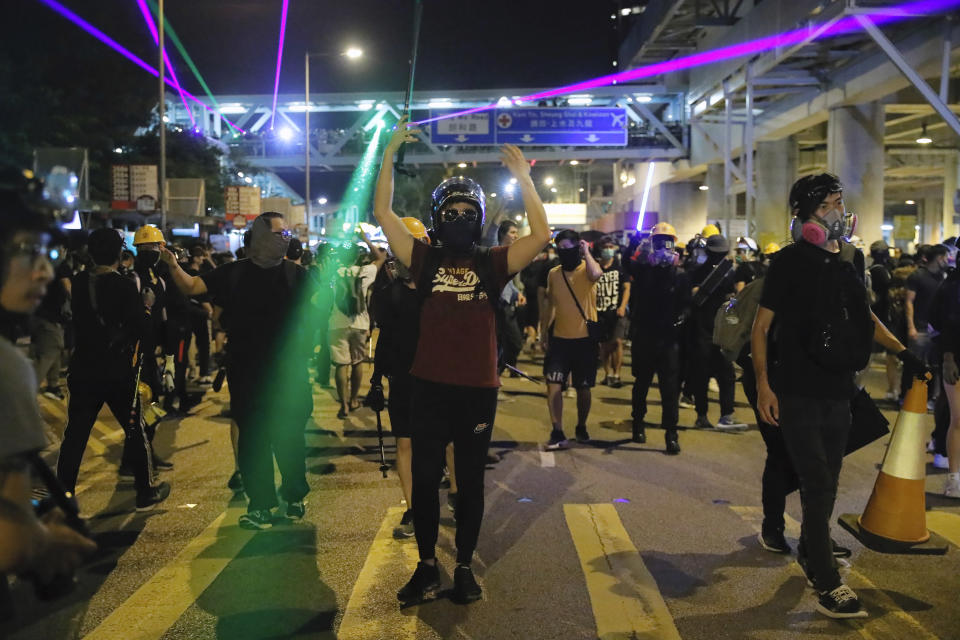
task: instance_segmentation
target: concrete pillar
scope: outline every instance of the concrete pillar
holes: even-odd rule
[[[720,220],[724,220],[726,215],[725,210],[725,203],[726,199],[724,191],[724,167],[723,163],[714,163],[707,166],[706,181],[705,183],[708,188],[706,206],[706,218],[704,225],[709,221]]]
[[[756,152],[756,227],[752,232],[761,248],[772,242],[781,244],[789,238],[789,227],[790,217],[788,200],[790,188],[796,179],[799,153],[796,136],[789,136],[779,140],[758,142]]]
[[[960,183],[960,152],[955,152],[944,157],[944,173],[943,196],[941,215],[941,221],[944,238],[958,235],[958,229],[954,221],[955,210],[954,203]]]
[[[858,228],[856,232],[867,245],[882,237],[884,198],[884,169],[885,165],[884,144],[884,107],[879,101],[865,104],[834,109],[830,111],[828,122],[828,171],[837,174],[844,186],[844,200],[848,210],[856,213],[858,217]]]

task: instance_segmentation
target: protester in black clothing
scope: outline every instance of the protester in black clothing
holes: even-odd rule
[[[677,429],[678,424],[681,326],[683,317],[689,308],[691,289],[687,275],[677,266],[678,256],[675,250],[676,232],[668,223],[657,223],[651,237],[653,252],[641,260],[629,260],[631,304],[632,312],[630,330],[632,353],[632,372],[635,378],[632,395],[632,437],[634,442],[646,442],[645,421],[647,395],[655,373],[658,377],[662,408],[661,425],[665,432],[666,452],[673,455],[680,452]]]
[[[520,274],[516,274],[507,284],[502,291],[498,300],[497,334],[499,354],[498,370],[501,374],[507,366],[516,367],[519,354],[523,346],[524,337],[521,325],[522,311],[527,302]],[[508,247],[519,238],[517,225],[512,220],[504,220],[499,225],[497,235],[498,245]]]
[[[895,325],[892,321],[891,297],[890,292],[893,279],[893,264],[888,245],[882,240],[877,240],[870,245],[870,255],[872,263],[869,269],[870,283],[873,296],[871,307],[874,313],[885,325],[893,330]],[[887,384],[885,399],[889,401],[897,401],[899,397],[899,370],[897,358],[892,354],[885,354],[885,360]],[[876,344],[875,350],[882,349]]]
[[[275,456],[283,480],[279,493],[286,506],[283,516],[299,521],[305,514],[305,497],[309,490],[306,480],[304,430],[312,411],[312,396],[307,373],[308,350],[312,336],[312,312],[300,317],[294,314],[306,310],[306,271],[301,267],[284,259],[291,235],[280,213],[268,212],[257,217],[252,226],[247,259],[225,265],[199,276],[190,276],[178,265],[173,254],[167,250],[162,254],[177,287],[184,295],[195,296],[209,293],[213,302],[224,309],[221,319],[229,339],[229,360],[227,365],[232,415],[239,428],[239,466],[249,503],[247,513],[240,517],[240,527],[251,529],[265,529],[272,526],[274,508],[278,505],[271,455]]]
[[[304,266],[302,260],[304,253],[303,243],[298,238],[291,238],[287,252],[285,256],[285,259],[289,260],[299,265]]]
[[[515,241],[510,247],[478,248],[485,211],[485,198],[479,185],[465,177],[449,178],[435,189],[432,198],[433,229],[442,245],[437,249],[416,241],[392,209],[393,189],[393,156],[404,143],[417,141],[415,129],[409,129],[404,116],[386,147],[375,193],[374,212],[398,260],[408,266],[423,300],[420,322],[420,334],[413,366],[413,492],[415,533],[421,558],[415,573],[397,595],[402,602],[417,602],[440,587],[435,551],[439,522],[439,489],[444,451],[448,442],[454,442],[458,488],[456,552],[453,599],[464,604],[479,599],[483,593],[470,569],[483,515],[483,476],[497,405],[497,371],[495,313],[492,303],[511,276],[530,263],[550,238],[545,211],[530,175],[530,166],[519,149],[509,144],[503,147],[503,162],[518,182],[532,233]]]
[[[196,349],[198,373],[197,377],[200,384],[212,384],[210,363],[211,351],[210,326],[210,320],[213,314],[213,309],[208,295],[191,296],[189,310],[192,335]],[[197,276],[212,270],[212,264],[201,246],[195,245],[189,249],[190,262],[184,269],[190,276]],[[189,340],[186,347],[189,349]]]
[[[169,413],[176,416],[186,415],[191,406],[191,402],[187,392],[186,379],[187,369],[189,364],[188,357],[193,328],[194,309],[189,297],[183,294],[171,281],[172,268],[166,262],[157,265],[157,271],[167,284],[165,300],[166,320],[163,352],[165,356],[164,375],[166,382],[164,409]],[[161,251],[164,256],[170,249],[164,246]]]
[[[842,583],[833,555],[829,528],[841,465],[851,422],[850,403],[855,391],[854,374],[869,362],[873,339],[900,356],[914,373],[923,365],[891,334],[869,309],[864,282],[863,254],[842,239],[852,235],[853,217],[844,210],[842,187],[835,175],[822,174],[803,178],[793,185],[790,196],[795,243],[778,252],[768,271],[752,334],[752,354],[757,383],[757,406],[763,422],[780,427],[787,450],[799,478],[803,516],[798,559],[817,592],[817,610],[834,618],[866,616],[855,593]]]
[[[906,281],[906,319],[908,340],[907,344],[911,352],[932,368],[933,376],[929,394],[930,402],[935,403],[939,395],[940,381],[939,369],[940,357],[928,328],[931,307],[934,295],[943,280],[948,259],[946,246],[941,245],[925,246],[922,252],[917,252],[923,259],[923,264]],[[909,373],[905,372],[902,378],[901,390],[904,394],[911,383]]]
[[[166,330],[167,306],[167,284],[160,275],[160,251],[165,242],[159,229],[151,225],[143,225],[134,235],[134,245],[137,251],[133,270],[128,274],[135,283],[142,296],[150,296],[154,301],[151,311],[148,328],[143,335],[141,341],[141,350],[144,355],[141,367],[140,381],[150,387],[152,398],[158,398],[165,390],[162,384],[162,376],[157,361],[157,347],[163,345]],[[152,446],[156,431],[156,424],[145,424],[145,431],[150,445],[154,468],[160,470],[171,470],[174,464],[157,456]],[[133,477],[134,462],[131,456],[132,448],[125,445],[122,457],[119,475],[123,478]]]
[[[620,371],[623,358],[623,341],[629,330],[629,320],[627,310],[630,293],[630,284],[618,256],[620,252],[617,244],[611,237],[605,237],[596,243],[596,257],[603,272],[601,279],[597,283],[597,311],[602,330],[599,347],[600,361],[605,373],[604,384],[614,388],[621,388]]]
[[[408,538],[414,535],[412,488],[412,437],[413,433],[411,397],[413,382],[410,372],[415,357],[420,328],[420,300],[409,270],[395,258],[390,258],[383,264],[373,285],[370,308],[372,317],[380,329],[374,360],[374,370],[366,403],[376,411],[382,411],[384,407],[382,376],[389,379],[389,402],[388,407],[391,431],[397,443],[397,471],[407,508],[393,533],[395,538]],[[430,244],[423,222],[415,218],[407,217],[402,220],[416,240]]]
[[[105,401],[123,429],[137,494],[136,507],[138,511],[150,509],[169,495],[170,487],[165,481],[153,486],[153,463],[144,428],[136,382],[143,354],[141,341],[150,328],[150,312],[154,299],[147,291],[143,296],[130,279],[119,274],[117,269],[124,238],[114,229],[97,229],[88,238],[88,248],[96,266],[77,275],[73,280],[72,312],[77,334],[77,345],[70,362],[68,380],[70,395],[67,422],[57,468],[59,480],[71,492],[75,491],[82,456],[97,416]]]
[[[721,416],[716,425],[719,429],[742,429],[747,426],[734,418],[735,375],[732,363],[723,356],[718,346],[713,343],[713,332],[716,313],[734,291],[735,269],[732,262],[727,258],[729,243],[724,236],[715,233],[706,240],[706,262],[695,269],[691,274],[691,281],[694,285],[690,335],[690,371],[692,375],[691,383],[697,416],[694,426],[698,428],[715,428],[708,418],[708,386],[710,377],[715,377],[718,381]]]

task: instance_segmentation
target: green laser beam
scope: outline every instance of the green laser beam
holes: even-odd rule
[[[220,116],[235,135],[239,135],[239,131],[232,125],[228,119],[224,117],[217,101],[190,56],[181,42],[169,21],[164,16],[165,33],[173,43],[177,49],[219,114]],[[147,0],[149,6],[154,15],[159,17],[159,8],[155,0]]]
[[[383,133],[386,129],[385,114],[381,111],[371,121],[376,127],[373,137],[364,152],[358,165],[355,169],[341,199],[341,209],[344,219],[341,228],[336,230],[336,235],[342,237],[352,233],[360,221],[360,214],[369,210],[370,202],[377,175],[379,152],[384,138]]]

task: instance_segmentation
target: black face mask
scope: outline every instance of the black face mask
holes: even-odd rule
[[[160,258],[160,252],[152,250],[140,250],[135,257],[135,266],[143,268],[150,268],[156,266]]]
[[[572,271],[580,265],[582,258],[579,245],[578,247],[568,248],[558,248],[557,251],[562,269],[565,271]]]
[[[726,256],[724,253],[720,253],[709,251],[707,253],[707,264],[714,266],[720,263]]]
[[[443,246],[456,252],[465,252],[472,248],[475,242],[475,227],[473,222],[467,222],[455,221],[453,222],[446,222],[441,225],[438,231],[439,238]]]

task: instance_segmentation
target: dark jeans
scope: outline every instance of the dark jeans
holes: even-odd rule
[[[305,373],[302,381],[287,383],[282,396],[267,388],[267,381],[248,373],[256,367],[248,362],[245,367],[238,364],[228,369],[228,380],[232,415],[238,426],[238,460],[246,494],[249,500],[248,511],[270,509],[278,505],[274,477],[273,457],[275,457],[281,476],[280,497],[287,502],[301,501],[309,491],[306,475],[305,426],[312,413],[312,401]]]
[[[91,371],[71,371],[67,381],[70,394],[67,424],[61,446],[57,467],[58,479],[69,492],[75,491],[81,460],[93,426],[102,407],[105,402],[125,432],[124,449],[134,472],[135,485],[138,492],[144,492],[150,488],[152,473],[152,459],[143,426],[139,396],[134,407],[134,372],[129,377],[109,379],[97,378]],[[134,417],[131,421],[131,409]]]
[[[188,365],[188,353],[192,336],[189,324],[173,325],[170,330],[171,334],[168,338],[167,353],[172,353],[174,357],[174,391],[165,397],[165,405],[168,410],[172,407],[172,401],[174,397],[179,398],[181,409],[185,409],[187,403],[186,380],[186,373]]]
[[[658,381],[662,406],[661,425],[666,431],[675,433],[679,417],[679,379],[680,369],[678,344],[638,340],[635,336],[632,342],[632,372],[635,378],[632,393],[632,417],[635,422],[643,421],[647,411],[646,399],[654,374],[658,375]]]
[[[720,412],[722,416],[730,415],[734,412],[735,375],[733,364],[723,356],[718,346],[701,338],[694,345],[693,360],[691,370],[691,385],[695,400],[696,411],[698,416],[706,416],[708,409],[708,385],[710,377],[716,377],[719,385]]]
[[[947,456],[946,438],[950,423],[950,410],[946,392],[942,390],[935,401],[934,414],[934,422],[935,426],[932,436],[934,447],[934,452],[942,456]]]
[[[195,316],[192,321],[192,333],[196,342],[197,354],[197,361],[200,377],[202,377],[210,375],[210,331],[209,322],[206,317]]]
[[[434,559],[439,525],[439,491],[446,445],[453,441],[457,484],[456,533],[457,563],[469,565],[477,544],[484,508],[484,473],[497,405],[497,389],[447,385],[414,378],[412,411],[413,434],[412,439],[413,457],[412,461],[414,520],[414,528],[421,560]]]
[[[850,400],[791,396],[782,393],[778,396],[780,412],[780,428],[788,453],[799,478],[802,509],[802,527],[798,557],[806,560],[807,573],[818,591],[832,590],[842,583],[833,557],[830,533],[830,519],[833,511],[844,452],[851,425]]]
[[[785,527],[784,516],[786,496],[799,488],[799,480],[788,455],[781,428],[764,423],[757,410],[757,401],[756,380],[751,356],[747,354],[740,357],[737,362],[743,370],[741,381],[748,401],[754,411],[758,426],[765,444],[767,453],[762,478],[761,496],[764,518],[762,528],[764,533],[782,532]]]
[[[520,323],[520,315],[515,307],[509,306],[502,310],[502,315],[498,324],[498,342],[501,358],[498,366],[501,372],[508,365],[516,367],[518,357],[523,345],[524,338]]]

